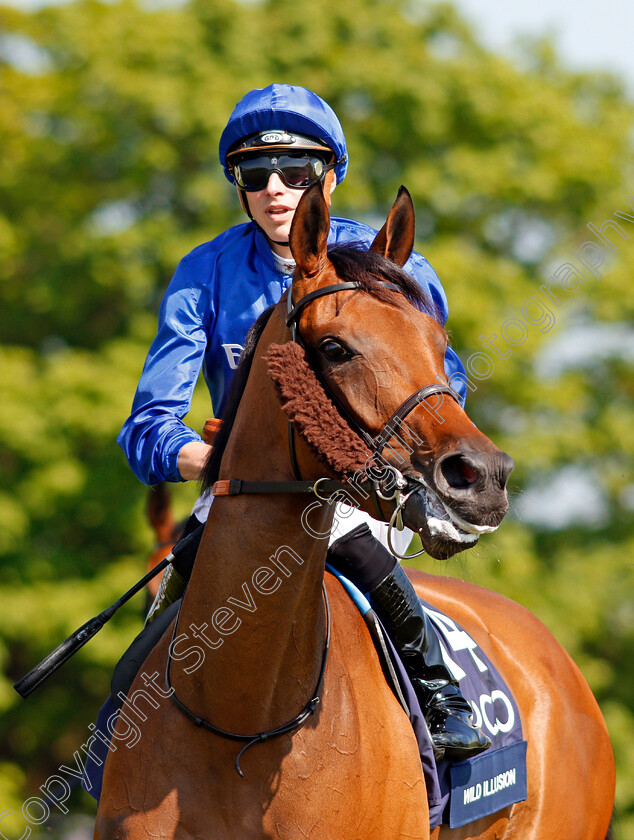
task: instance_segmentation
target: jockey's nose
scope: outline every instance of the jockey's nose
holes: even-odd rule
[[[286,188],[278,172],[273,172],[270,176],[267,184],[266,191],[270,194],[277,194],[281,192],[284,192]]]

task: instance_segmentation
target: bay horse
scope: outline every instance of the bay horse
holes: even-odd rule
[[[222,428],[207,475],[216,494],[181,610],[144,663],[126,702],[145,718],[133,746],[129,736],[130,715],[117,721],[105,771],[95,830],[95,840],[185,839],[378,840],[417,838],[604,840],[608,831],[614,795],[614,762],[606,728],[590,689],[569,657],[535,616],[514,602],[467,582],[412,572],[418,593],[463,626],[495,664],[516,697],[527,742],[528,799],[460,829],[430,829],[425,787],[417,745],[407,716],[385,682],[364,621],[337,581],[323,571],[334,505],[315,502],[344,470],[310,435],[310,420],[294,438],[295,461],[302,481],[314,487],[313,499],[289,490],[299,482],[290,457],[287,422],[271,372],[271,355],[288,345],[292,327],[321,383],[341,408],[320,424],[324,430],[354,427],[356,441],[398,440],[389,458],[401,455],[397,472],[416,487],[401,512],[433,557],[446,557],[475,543],[479,534],[498,526],[507,509],[505,484],[511,461],[481,433],[451,396],[444,373],[445,332],[416,299],[411,280],[401,270],[413,247],[414,214],[410,196],[402,189],[367,259],[351,281],[345,261],[327,252],[328,210],[318,185],[302,195],[291,230],[291,246],[297,265],[289,301],[285,295],[256,333],[236,414]],[[278,482],[278,493],[243,493],[239,482]],[[384,518],[390,518],[395,502],[379,500]],[[252,733],[268,733],[247,742],[236,766],[236,754]],[[301,405],[293,419],[302,428]],[[362,504],[372,511],[371,493]]]

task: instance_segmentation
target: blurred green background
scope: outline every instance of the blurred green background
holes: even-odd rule
[[[21,837],[21,804],[88,739],[88,727],[108,690],[111,667],[141,626],[142,597],[130,604],[54,678],[25,702],[10,686],[76,627],[106,606],[141,575],[153,538],[145,517],[147,490],[134,479],[116,445],[154,329],[158,303],[178,261],[188,250],[242,219],[236,196],[217,165],[217,139],[235,102],[248,90],[279,80],[309,86],[333,104],[350,142],[351,173],[334,195],[334,213],[378,224],[403,182],[412,193],[417,211],[417,246],[437,270],[449,294],[451,340],[465,362],[484,348],[479,337],[520,337],[505,360],[488,351],[496,369],[469,396],[470,416],[515,459],[512,513],[497,534],[445,565],[423,558],[422,569],[459,576],[503,592],[534,611],[575,658],[596,694],[612,735],[618,770],[616,838],[634,840],[634,644],[632,363],[634,355],[632,263],[634,259],[633,109],[620,79],[606,73],[569,71],[548,40],[534,40],[505,59],[485,48],[451,5],[399,0],[192,1],[182,4],[80,1],[30,12],[0,6],[0,617],[0,715],[0,811],[5,837]],[[535,294],[547,306],[547,281],[566,261],[582,269],[576,252],[608,218],[619,222],[625,236],[612,228],[604,264],[570,292],[552,281],[549,315],[525,304]],[[91,799],[77,790],[67,815],[59,814],[33,836],[84,838],[95,808]],[[181,485],[172,491],[177,516],[188,512],[197,487]],[[189,423],[199,429],[209,413],[208,399],[199,387]]]

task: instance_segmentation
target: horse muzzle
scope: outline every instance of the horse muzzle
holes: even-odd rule
[[[481,535],[495,531],[508,511],[507,479],[513,467],[512,458],[497,450],[487,465],[471,453],[453,453],[438,460],[434,467],[432,481],[427,481],[423,478],[409,479],[410,491],[403,505],[403,521],[411,529],[419,534],[424,548],[429,554],[437,559],[446,559],[461,551],[474,546]]]

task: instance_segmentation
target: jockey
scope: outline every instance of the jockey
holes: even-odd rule
[[[276,303],[291,284],[294,264],[289,245],[290,225],[304,189],[320,179],[328,205],[334,189],[346,176],[348,161],[345,137],[336,113],[318,95],[302,87],[275,84],[250,92],[237,104],[220,139],[219,154],[226,178],[237,187],[239,200],[250,221],[236,226],[194,249],[180,262],[161,304],[157,336],[149,352],[129,417],[117,439],[136,475],[147,484],[169,481],[198,480],[211,447],[181,420],[189,410],[192,393],[202,365],[216,417],[222,412],[246,333],[262,311]],[[367,594],[372,606],[384,621],[410,675],[431,734],[437,756],[461,761],[488,748],[492,742],[472,723],[471,708],[445,665],[436,633],[405,573],[385,545],[386,526],[357,511],[343,519],[346,533],[332,535],[328,561]],[[403,268],[415,278],[434,304],[443,324],[448,314],[445,293],[432,267],[415,251]],[[355,242],[371,245],[377,231],[356,221],[332,217],[328,245]],[[170,566],[148,620],[181,595],[191,569]],[[449,348],[444,362],[448,376],[461,373],[455,380],[464,402],[464,370],[456,354]],[[204,496],[196,503],[186,534],[206,519],[212,498]],[[406,532],[404,547],[410,542],[412,532]]]

